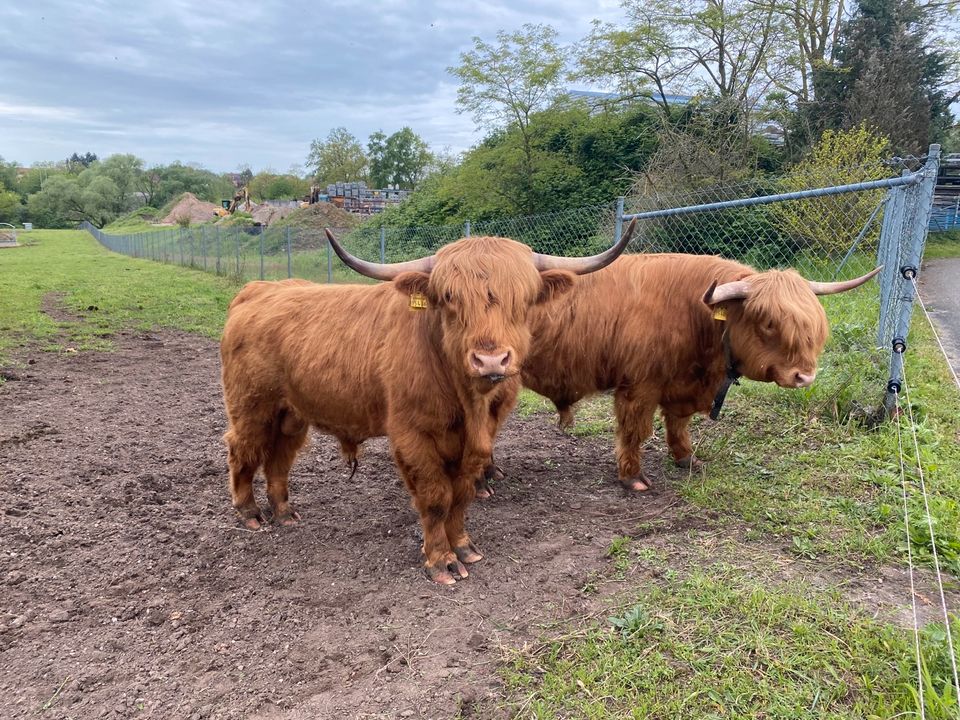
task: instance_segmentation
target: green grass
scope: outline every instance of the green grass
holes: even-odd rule
[[[140,329],[173,328],[215,337],[220,333],[228,305],[238,288],[231,280],[198,271],[130,258],[107,251],[86,232],[38,230],[20,235],[21,247],[0,250],[0,362],[7,363],[15,348],[28,345],[54,351],[70,347],[79,350],[109,348],[110,335],[124,328]],[[48,303],[65,311],[63,319],[58,320],[42,310],[45,297]]]
[[[509,709],[518,718],[888,718],[917,707],[910,688],[917,684],[911,636],[898,628],[873,620],[832,592],[825,592],[797,583],[780,583],[744,575],[741,568],[718,563],[684,574],[666,569],[655,584],[649,585],[607,619],[536,647],[510,651],[502,673],[510,696]],[[923,633],[923,653],[928,660],[926,718],[953,718],[942,626],[932,626]]]
[[[924,254],[924,259],[932,259],[948,257],[956,257],[960,256],[960,230],[950,230],[950,231],[931,233],[929,234]]]

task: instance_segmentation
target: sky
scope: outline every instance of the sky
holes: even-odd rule
[[[407,3],[402,0],[318,0],[314,2],[145,0],[136,3],[113,0],[11,0],[0,4],[0,157],[26,166],[90,151],[102,158],[115,153],[133,153],[149,165],[191,161],[218,172],[235,171],[242,165],[281,172],[305,162],[311,141],[342,125],[365,144],[372,131],[394,132],[408,125],[434,149],[460,153],[482,139],[469,115],[456,113],[457,81],[445,71],[472,47],[473,35],[493,42],[499,30],[515,31],[525,23],[546,23],[557,29],[565,45],[587,36],[594,18],[610,22],[622,17],[617,0],[516,0],[509,2],[446,0]]]

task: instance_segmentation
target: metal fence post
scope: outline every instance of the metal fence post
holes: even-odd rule
[[[623,221],[625,198],[621,196],[617,198],[614,235],[612,244],[616,244],[622,236]]]
[[[220,230],[219,226],[215,226],[216,248],[216,274],[219,276],[221,273],[221,245]]]
[[[471,227],[470,220],[466,220],[465,222],[464,237],[470,238],[471,234]]]
[[[380,262],[385,264],[385,254],[386,234],[385,227],[381,225],[380,230]]]
[[[201,225],[201,252],[203,259],[203,270],[207,272],[207,257],[206,236],[205,227]]]
[[[241,251],[240,247],[239,226],[235,230],[235,237],[236,259],[236,274],[238,281],[241,277],[241,263],[240,259]]]
[[[292,262],[291,247],[290,226],[285,227],[285,233],[287,261],[287,266],[288,278],[292,278]]]
[[[264,245],[262,228],[259,234],[259,280],[265,280],[264,269]]]
[[[933,204],[934,193],[939,166],[940,145],[934,143],[929,148],[921,182],[910,193],[904,215],[903,231],[899,238],[900,244],[896,251],[887,252],[888,258],[894,261],[894,283],[889,292],[889,298],[898,301],[899,305],[893,319],[892,333],[889,339],[891,352],[890,373],[884,404],[889,415],[895,410],[896,396],[903,388],[903,354],[906,350],[915,292],[915,280],[919,275]]]

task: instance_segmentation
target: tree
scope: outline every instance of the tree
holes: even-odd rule
[[[114,202],[119,192],[117,186],[109,177],[85,171],[80,176],[58,175],[45,182],[43,190],[31,196],[28,205],[30,213],[44,219],[37,221],[47,227],[62,227],[85,220],[98,227],[102,227],[115,217]]]
[[[515,128],[520,134],[522,155],[519,169],[521,182],[517,190],[521,207],[527,212],[533,212],[532,189],[536,160],[530,132],[532,116],[547,107],[559,96],[568,52],[557,44],[557,32],[550,26],[526,24],[519,32],[498,32],[496,45],[489,44],[478,37],[473,38],[473,50],[460,54],[460,65],[447,68],[460,82],[457,101],[458,113],[470,112],[478,126],[492,129],[500,127]]]
[[[919,4],[913,0],[859,0],[854,13],[844,25],[834,51],[832,64],[825,65],[815,73],[815,84],[819,86],[817,102],[809,111],[814,128],[847,128],[865,122],[889,137],[895,152],[920,152],[932,141],[942,136],[951,123],[950,104],[958,99],[956,65],[947,53],[933,45],[930,36],[940,11],[936,6]]]
[[[400,188],[413,190],[424,176],[433,159],[426,142],[409,127],[405,127],[388,137],[381,130],[371,134],[368,144],[370,179],[375,187],[395,186]]]
[[[7,189],[1,181],[0,184],[0,223],[6,223],[15,224],[19,222],[21,218],[21,212],[22,206],[20,201],[20,197],[17,193]]]
[[[337,182],[348,182],[366,180],[368,160],[360,143],[345,127],[337,127],[330,131],[326,139],[322,141],[316,138],[312,141],[306,164],[311,171],[317,183],[322,184]]]
[[[598,22],[579,48],[577,77],[614,86],[623,102],[644,98],[652,99],[667,113],[671,109],[670,95],[700,93],[733,101],[746,110],[751,109],[767,90],[769,81],[765,75],[771,45],[785,33],[784,17],[772,5],[743,0],[624,0],[621,4],[627,15],[628,25],[624,28]]]
[[[257,201],[279,199],[293,199],[301,197],[307,194],[309,190],[308,182],[292,175],[280,175],[269,172],[262,172],[254,176],[248,185],[251,194]]]
[[[17,163],[13,161],[7,162],[0,155],[0,185],[3,185],[7,190],[11,190],[16,187],[18,182]]]
[[[97,154],[91,152],[87,152],[82,155],[74,152],[65,162],[67,172],[78,174],[88,168],[98,160]]]
[[[819,87],[815,81],[818,71],[830,58],[837,43],[845,11],[845,0],[773,0],[772,7],[788,20],[788,33],[779,47],[781,65],[794,72],[778,75],[777,84],[799,103],[808,103],[816,101]]]
[[[112,202],[112,211],[118,215],[129,211],[136,202],[134,196],[138,183],[139,178],[143,175],[143,161],[132,154],[114,154],[96,164],[89,167],[83,172],[92,172],[109,178],[115,185],[118,191]]]

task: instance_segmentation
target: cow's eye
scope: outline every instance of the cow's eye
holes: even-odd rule
[[[490,291],[488,289],[487,295],[488,305],[495,305],[497,302],[496,296]]]
[[[452,303],[453,299],[453,294],[449,291],[445,291],[443,297],[444,302],[448,304]]]

